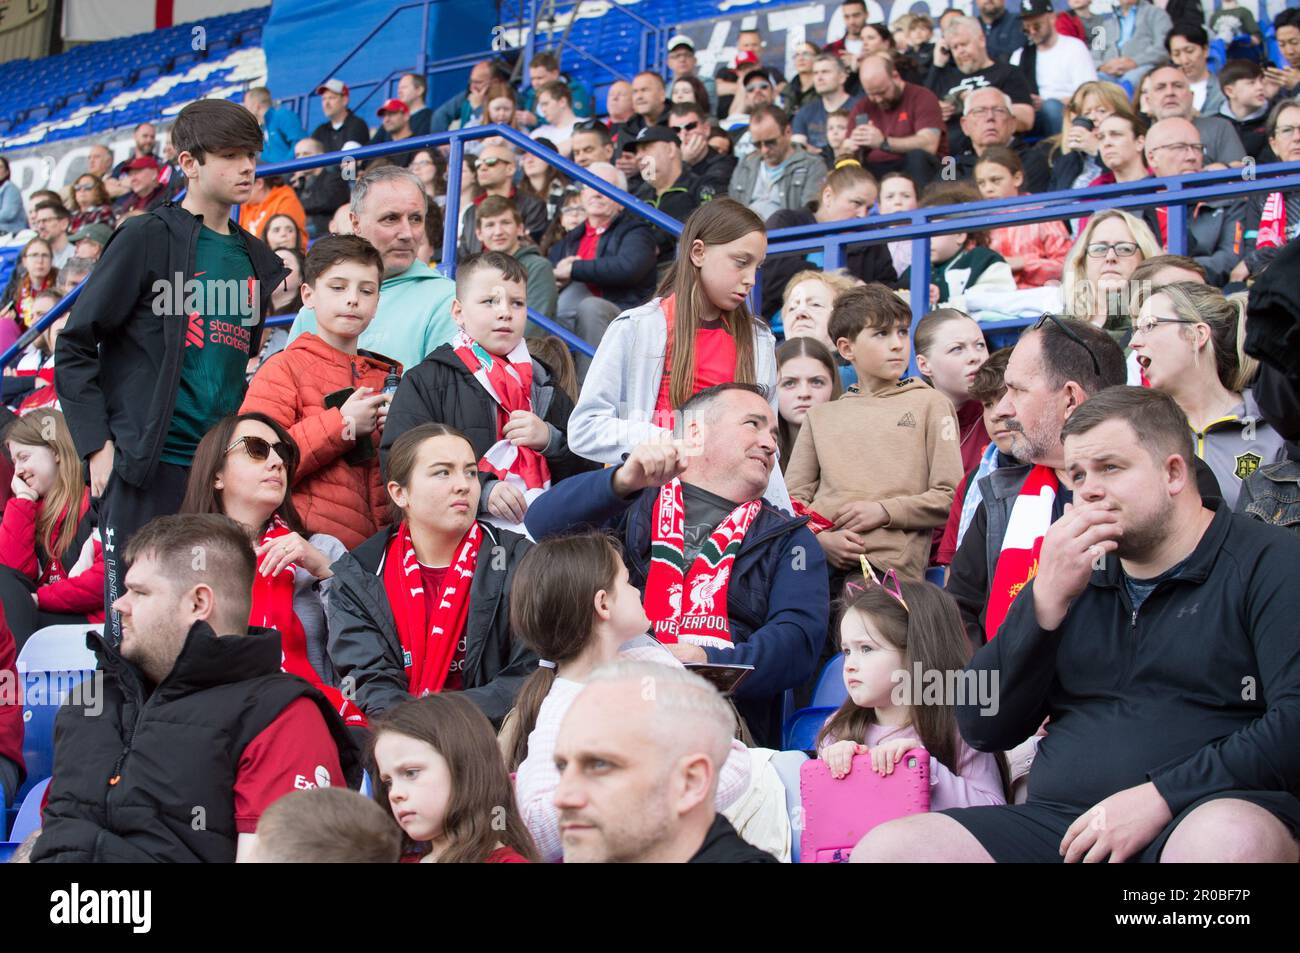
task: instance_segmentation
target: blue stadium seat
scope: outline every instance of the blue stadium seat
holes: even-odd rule
[[[96,666],[96,656],[85,646],[85,633],[96,625],[47,626],[33,634],[24,645],[17,660],[17,669],[23,679],[24,701],[24,732],[23,753],[28,779],[18,793],[20,797],[52,772],[54,724],[58,709]]]
[[[838,653],[827,662],[819,678],[809,706],[815,708],[838,708],[848,696],[843,679],[843,655]]]
[[[7,846],[16,849],[29,836],[41,826],[41,806],[51,778],[47,777],[36,783],[22,800],[12,827],[8,835],[8,843],[0,846],[0,850]]]
[[[938,587],[943,588],[945,584],[945,567],[937,566],[939,567],[930,567],[926,569],[925,576],[925,580]]]
[[[785,726],[782,746],[784,750],[812,751],[814,747],[816,736],[825,722],[836,711],[836,707],[815,707],[805,708],[796,713]]]

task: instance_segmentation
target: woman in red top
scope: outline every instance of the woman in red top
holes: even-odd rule
[[[978,323],[959,309],[944,308],[929,313],[918,323],[914,333],[914,343],[918,370],[927,383],[949,398],[956,410],[960,433],[960,447],[963,469],[967,471],[977,464],[989,440],[984,424],[981,404],[970,397],[970,386],[976,373],[987,359],[989,354],[982,329]]]
[[[0,531],[0,595],[19,649],[32,633],[47,625],[103,622],[103,557],[80,459],[62,414],[54,410],[37,410],[12,422],[5,435],[6,450],[14,465],[13,496],[5,506]]]
[[[534,844],[518,810],[513,789],[491,723],[474,704],[457,692],[412,699],[393,707],[374,723],[369,763],[376,802],[390,811],[403,834],[403,858],[428,863],[505,863],[538,862]]]

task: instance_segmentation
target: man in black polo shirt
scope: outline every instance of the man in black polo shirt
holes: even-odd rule
[[[700,205],[714,198],[714,189],[685,167],[682,157],[680,140],[672,130],[658,125],[642,127],[634,140],[623,147],[625,152],[635,151],[641,178],[653,192],[653,197],[646,197],[647,202],[682,223]],[[676,238],[658,228],[659,264],[664,265],[672,261],[675,253]]]

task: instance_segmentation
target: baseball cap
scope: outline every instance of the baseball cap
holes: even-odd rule
[[[760,60],[757,54],[751,50],[746,50],[738,53],[735,60],[735,67],[738,69],[743,66],[760,64]]]
[[[1055,13],[1052,0],[1022,0],[1021,17],[1029,17]]]
[[[88,223],[76,231],[68,238],[74,244],[83,240],[91,240],[101,245],[106,245],[112,233],[112,229],[104,223]]]
[[[637,134],[634,140],[626,141],[623,146],[623,152],[634,151],[641,143],[660,142],[671,142],[680,146],[681,142],[677,134],[665,126],[654,125],[642,128]]]
[[[409,113],[409,107],[400,99],[395,98],[385,101],[378,111],[378,115],[382,118],[386,113],[393,112],[400,112]]]
[[[676,34],[669,39],[668,44],[668,51],[671,52],[681,46],[685,46],[694,51],[695,47],[694,41],[688,36],[684,34]]]
[[[326,90],[341,95],[347,95],[349,92],[347,85],[337,78],[331,78],[320,85],[316,91],[317,95],[323,94]]]
[[[147,168],[156,170],[160,168],[159,160],[154,155],[145,155],[133,158],[126,163],[123,167],[127,171]]]

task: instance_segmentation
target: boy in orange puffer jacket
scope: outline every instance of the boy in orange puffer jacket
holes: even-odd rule
[[[303,334],[265,362],[251,381],[240,413],[256,411],[266,414],[286,428],[297,443],[300,459],[293,490],[294,505],[312,532],[334,535],[351,550],[389,523],[389,498],[381,476],[377,446],[386,419],[389,397],[383,393],[388,375],[401,376],[401,365],[385,356],[358,350],[357,341],[375,315],[383,273],[382,258],[374,246],[361,237],[328,235],[314,242],[306,259],[302,288],[303,303],[317,312],[317,331]]]

